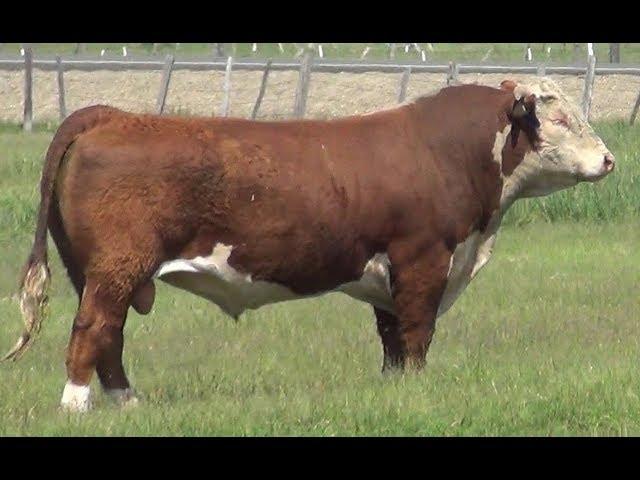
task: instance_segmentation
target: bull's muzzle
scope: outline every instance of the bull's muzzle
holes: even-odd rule
[[[609,173],[613,171],[615,167],[615,159],[613,155],[609,153],[604,156],[603,169],[605,173]]]

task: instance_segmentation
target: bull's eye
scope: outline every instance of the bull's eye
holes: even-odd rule
[[[569,128],[569,123],[567,119],[563,118],[557,118],[552,120],[552,123],[555,125],[561,126],[565,128]]]

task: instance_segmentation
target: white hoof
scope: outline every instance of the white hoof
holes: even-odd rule
[[[90,385],[74,385],[71,381],[67,381],[62,395],[61,404],[62,409],[71,412],[86,412],[91,408],[90,391]]]
[[[138,399],[131,388],[124,389],[105,389],[105,393],[114,401],[123,408],[128,408],[137,406],[139,403]]]

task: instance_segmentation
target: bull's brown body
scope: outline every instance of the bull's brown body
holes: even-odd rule
[[[69,380],[75,385],[87,385],[95,367],[105,389],[129,389],[122,365],[123,327],[129,305],[146,314],[154,303],[153,275],[164,262],[208,256],[218,243],[234,247],[227,262],[234,271],[250,274],[252,280],[277,284],[300,296],[319,294],[360,278],[369,259],[382,252],[388,256],[393,309],[374,308],[385,354],[385,366],[423,365],[457,246],[499,224],[504,183],[536,143],[534,115],[521,101],[522,116],[515,118],[513,84],[501,89],[472,85],[452,87],[391,110],[329,121],[259,122],[239,119],[162,117],[127,113],[100,105],[75,112],[61,125],[48,151],[42,182],[42,200],[34,248],[26,270],[26,281],[36,265],[46,264],[46,229],[48,225],[80,300],[67,358]],[[498,143],[498,132],[511,132],[508,141]]]
[[[448,91],[396,109],[365,116],[329,121],[259,122],[230,119],[190,119],[135,115],[107,108],[95,107],[96,123],[77,137],[66,156],[56,190],[65,235],[53,234],[58,244],[64,235],[71,247],[65,265],[89,277],[96,276],[111,299],[126,302],[164,260],[208,255],[218,241],[235,247],[228,262],[237,270],[252,273],[254,279],[279,283],[300,294],[318,293],[359,278],[367,261],[377,252],[388,252],[396,273],[435,246],[449,253],[475,229],[483,229],[498,206],[501,190],[500,171],[491,154],[496,131],[503,129],[514,97],[503,91],[480,87],[459,87],[468,91],[448,98]],[[74,116],[63,127],[74,128]],[[457,100],[461,111],[457,112],[451,100]],[[500,113],[486,118],[488,110]]]

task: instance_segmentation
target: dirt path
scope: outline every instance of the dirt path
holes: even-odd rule
[[[370,111],[391,106],[395,103],[400,75],[376,73],[355,74],[347,73],[330,74],[313,73],[307,105],[307,118],[326,118]],[[71,71],[65,73],[67,108],[69,112],[88,105],[102,103],[137,112],[153,111],[161,73],[136,71],[118,72],[85,72]],[[223,72],[199,72],[177,71],[173,73],[167,99],[167,112],[195,115],[211,115],[218,111],[222,102]],[[640,77],[624,75],[596,76],[591,119],[628,118],[640,88]],[[285,118],[291,115],[298,72],[275,71],[270,74],[268,85],[259,115],[260,118]],[[34,122],[56,121],[58,115],[56,73],[34,70]],[[261,72],[238,71],[232,74],[232,91],[230,114],[234,116],[249,117],[260,85]],[[20,122],[22,117],[23,72],[0,72],[0,121]],[[413,74],[408,85],[407,99],[436,91],[444,85],[445,76],[440,74]],[[497,86],[504,78],[527,79],[527,75],[466,74],[459,77],[461,81]],[[554,79],[576,100],[582,101],[583,77],[553,75]]]

